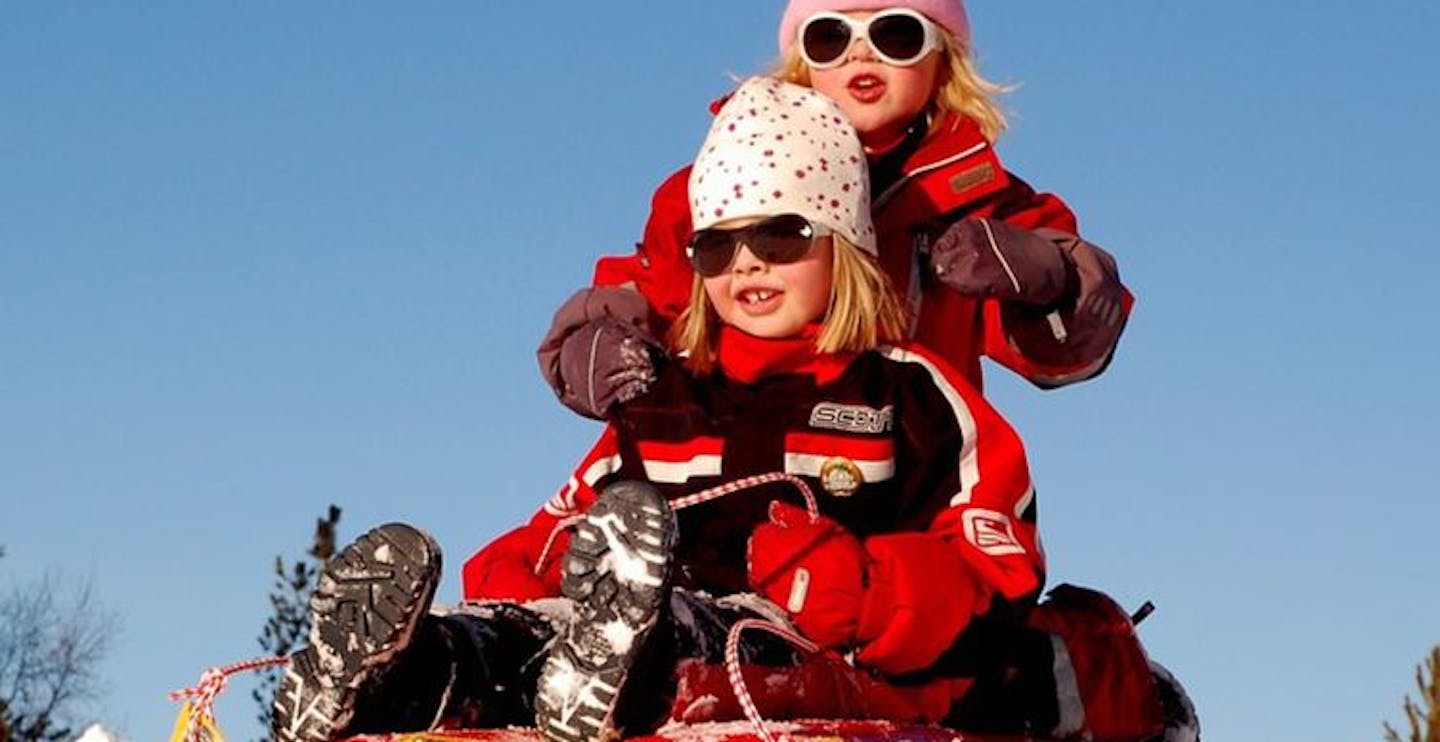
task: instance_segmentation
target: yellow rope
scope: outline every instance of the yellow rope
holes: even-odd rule
[[[210,718],[197,718],[193,727],[191,721],[192,717],[195,713],[194,703],[187,701],[182,706],[170,737],[169,742],[224,742],[224,738],[218,728]],[[186,740],[188,734],[191,740]]]

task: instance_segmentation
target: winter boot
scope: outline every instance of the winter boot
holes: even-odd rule
[[[365,533],[326,563],[310,601],[311,621],[310,646],[293,655],[276,697],[273,718],[274,739],[284,742],[323,742],[353,734],[357,708],[373,693],[379,681],[397,665],[401,653],[408,651],[428,610],[440,577],[441,554],[433,538],[405,524],[391,523]]]
[[[629,674],[668,601],[673,548],[678,534],[675,517],[664,497],[646,483],[627,481],[608,486],[577,526],[563,564],[562,593],[573,602],[575,617],[559,638],[542,668],[535,706],[537,725],[547,739],[556,742],[592,742],[620,735],[615,712]]]

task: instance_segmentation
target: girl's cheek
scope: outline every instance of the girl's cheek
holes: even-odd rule
[[[903,68],[892,68],[891,81],[893,98],[900,109],[912,118],[926,108],[937,94],[939,56],[933,56],[929,59],[911,67]]]
[[[729,275],[723,275],[716,277],[703,279],[703,285],[710,304],[723,319],[728,319],[729,301]]]
[[[846,105],[846,100],[844,94],[844,80],[840,73],[841,68],[825,70],[811,70],[810,75],[812,88],[824,95],[836,101],[847,114],[851,114]]]

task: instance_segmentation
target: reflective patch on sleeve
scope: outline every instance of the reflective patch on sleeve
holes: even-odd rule
[[[996,511],[980,508],[973,508],[962,513],[962,522],[966,539],[983,553],[993,556],[1016,554],[1023,554],[1026,550],[1019,542],[1014,531],[1013,523],[1007,515]]]

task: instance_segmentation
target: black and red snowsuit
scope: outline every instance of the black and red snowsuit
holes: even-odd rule
[[[504,535],[476,553],[463,568],[466,599],[523,601],[559,595],[559,559],[541,560],[561,519],[584,511],[609,482],[626,479],[647,480],[670,499],[758,473],[785,472],[802,478],[818,496],[820,511],[863,540],[870,560],[870,580],[885,579],[895,608],[855,651],[848,685],[867,689],[860,698],[834,698],[834,706],[805,706],[806,713],[821,716],[885,715],[977,726],[1050,731],[1077,715],[1057,704],[1053,635],[1028,627],[1044,578],[1044,558],[1038,539],[1034,493],[1020,438],[967,380],[926,350],[890,347],[854,356],[816,355],[812,336],[766,341],[723,327],[716,374],[698,379],[675,364],[664,367],[649,394],[625,406],[563,488],[524,526]],[[773,499],[799,501],[793,486],[775,483],[678,511],[677,587],[692,594],[723,596],[748,591],[746,544]],[[682,662],[677,671],[681,696],[710,692],[719,674]],[[1143,654],[1131,636],[1121,664],[1148,680]],[[852,481],[838,487],[825,475],[826,464],[839,460]],[[684,716],[688,700],[680,697],[671,709],[672,719],[707,720]],[[974,601],[947,600],[947,592],[975,591]],[[937,547],[959,558],[925,559]],[[981,605],[977,616],[953,606]],[[1084,694],[1072,687],[1069,696],[1078,703]]]

